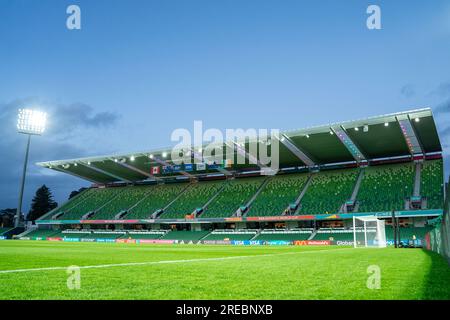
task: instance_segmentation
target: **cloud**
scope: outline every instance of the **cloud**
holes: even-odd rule
[[[435,89],[431,91],[430,95],[439,96],[437,97],[444,98],[449,98],[450,96],[450,81],[446,82],[444,82],[439,84]]]
[[[19,182],[22,172],[26,143],[25,136],[17,133],[16,126],[17,111],[20,107],[43,105],[49,114],[49,130],[39,137],[32,137],[24,200],[24,210],[28,210],[29,204],[36,189],[44,183],[51,188],[57,201],[61,202],[66,199],[70,191],[89,184],[88,182],[60,173],[51,174],[49,170],[36,166],[35,162],[80,157],[88,155],[92,148],[84,144],[82,139],[92,135],[93,131],[115,126],[121,116],[107,112],[98,112],[91,106],[82,103],[68,104],[53,103],[34,98],[14,100],[9,103],[0,104],[0,137],[0,152],[2,156],[0,160],[0,208],[11,207],[16,207],[19,189]]]
[[[413,85],[411,84],[405,84],[400,90],[400,92],[404,97],[409,98],[410,98],[415,95],[415,89]]]
[[[71,132],[81,127],[88,128],[101,128],[113,126],[117,123],[119,117],[116,113],[105,112],[95,113],[93,107],[82,103],[76,103],[68,105],[57,105],[53,107],[49,116],[49,122],[55,124],[50,128],[54,132]]]
[[[450,113],[450,97],[449,99],[437,105],[434,109],[434,110],[436,114],[441,113]]]

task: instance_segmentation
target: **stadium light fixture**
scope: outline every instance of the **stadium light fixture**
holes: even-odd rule
[[[130,161],[134,161],[135,160],[135,156],[132,155],[130,158]]]
[[[47,115],[45,112],[37,110],[29,109],[19,109],[18,113],[17,124],[17,129],[19,133],[26,134],[28,135],[27,139],[27,143],[25,156],[22,175],[20,188],[19,195],[19,200],[15,218],[15,227],[18,227],[20,222],[20,216],[22,212],[22,208],[23,196],[28,160],[30,144],[32,135],[41,135],[46,130]]]
[[[419,122],[421,120],[418,118],[419,117],[415,118],[415,122]]]
[[[166,158],[167,156],[167,152],[163,152],[162,155],[163,158]]]
[[[31,135],[40,135],[46,130],[47,115],[45,112],[29,109],[19,109],[19,112],[17,122],[17,126],[18,132]]]
[[[355,131],[359,131],[359,128],[357,127],[354,128]]]
[[[75,168],[78,164],[76,163],[74,163]]]
[[[390,123],[386,122],[384,124],[385,127],[389,126],[389,124]]]
[[[306,134],[306,138],[310,138],[309,134]]]
[[[334,134],[333,131],[329,131],[330,135],[333,135]]]

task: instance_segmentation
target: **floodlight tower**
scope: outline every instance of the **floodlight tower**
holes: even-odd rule
[[[19,226],[21,212],[22,210],[22,205],[24,188],[27,166],[28,161],[29,149],[32,135],[41,135],[45,131],[47,118],[47,114],[41,111],[29,109],[19,109],[17,124],[18,132],[24,134],[28,135],[27,140],[27,144],[20,188],[19,199],[15,220],[15,227]]]

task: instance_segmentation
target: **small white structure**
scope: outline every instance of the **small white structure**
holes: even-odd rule
[[[354,247],[377,247],[379,248],[386,247],[385,222],[384,220],[379,219],[375,216],[362,216],[358,217],[354,216],[353,221]]]

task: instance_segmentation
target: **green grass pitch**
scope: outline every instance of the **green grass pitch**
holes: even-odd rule
[[[450,268],[438,254],[419,249],[355,249],[346,247],[242,246],[168,245],[77,243],[35,241],[0,241],[0,299],[450,299]],[[367,269],[371,265],[379,266],[381,273],[381,289],[367,289],[367,280],[370,274]],[[66,268],[72,265],[80,266],[80,289],[67,289],[68,274]]]

